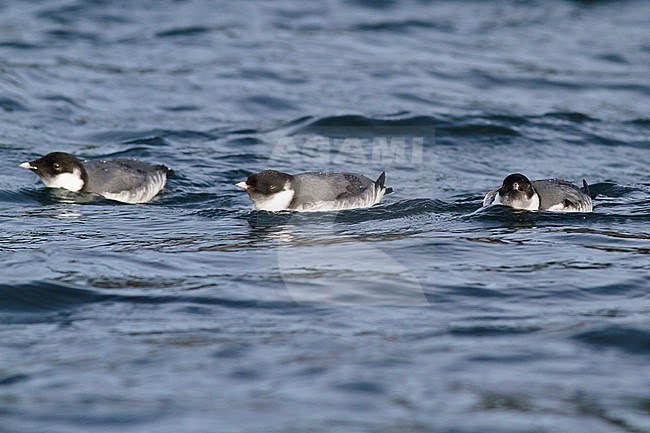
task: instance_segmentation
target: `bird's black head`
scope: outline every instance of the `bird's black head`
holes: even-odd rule
[[[266,170],[258,173],[252,174],[247,178],[246,183],[247,190],[252,193],[267,195],[270,195],[278,193],[284,190],[287,184],[292,178],[292,176],[288,174],[274,170]]]
[[[70,154],[62,152],[52,152],[38,159],[20,164],[21,167],[28,169],[36,173],[47,187],[63,187],[68,189],[77,190],[83,188],[87,181],[87,174],[82,164],[77,158]],[[66,185],[75,185],[69,187]]]
[[[53,152],[31,162],[20,164],[22,166],[40,174],[49,175],[49,177],[53,177],[59,174],[68,173],[73,173],[75,169],[82,169],[83,167],[81,163],[77,158],[70,154],[62,152]]]
[[[524,175],[519,173],[511,174],[505,178],[501,187],[499,190],[499,193],[501,197],[512,194],[517,195],[523,195],[529,198],[533,196],[535,192],[529,179]]]

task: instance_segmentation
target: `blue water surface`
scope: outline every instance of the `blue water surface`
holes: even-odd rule
[[[591,432],[650,432],[650,154],[650,3],[641,1],[462,1],[391,0],[161,1],[0,0],[0,431],[7,432]],[[247,196],[233,185],[265,167],[294,173],[315,170],[360,172],[375,179],[384,169],[394,193],[372,209],[310,214],[253,212]],[[146,205],[125,205],[86,195],[45,189],[35,176],[17,165],[56,149],[85,158],[131,157],[172,167],[176,173],[158,199]],[[587,179],[598,196],[593,214],[521,213],[498,207],[480,210],[483,195],[516,170],[538,178]]]

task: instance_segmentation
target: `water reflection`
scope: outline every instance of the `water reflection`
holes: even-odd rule
[[[309,213],[280,213],[254,212],[247,217],[251,228],[251,236],[271,242],[277,255],[278,271],[292,299],[299,304],[349,306],[424,306],[429,304],[419,280],[408,267],[380,248],[372,235],[362,236],[342,233],[342,229],[350,225],[355,216],[349,211],[337,212]]]

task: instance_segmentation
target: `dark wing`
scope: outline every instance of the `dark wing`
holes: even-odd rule
[[[499,189],[500,188],[495,188],[487,193],[484,198],[483,201],[483,207],[489,206],[490,205],[494,203],[496,195]]]
[[[163,175],[167,176],[171,174],[171,170],[166,167],[161,165],[155,166],[140,161],[128,159],[113,159],[115,160],[97,161],[89,161],[84,163],[88,176],[88,184],[86,188],[87,192],[106,193],[116,193],[133,190],[146,184]]]
[[[531,182],[540,199],[540,209],[545,210],[558,205],[562,205],[566,208],[579,208],[589,200],[589,196],[582,192],[578,186],[569,181],[558,179],[550,179],[546,180],[540,180]]]
[[[360,196],[373,182],[368,178],[364,176],[350,173],[341,173],[348,182],[347,186],[345,191],[339,194],[336,198],[338,199],[342,199]]]
[[[300,201],[304,203],[310,202],[333,201],[361,195],[366,189],[375,184],[372,180],[362,175],[350,173],[304,173],[293,176],[296,181],[296,196],[300,197]]]

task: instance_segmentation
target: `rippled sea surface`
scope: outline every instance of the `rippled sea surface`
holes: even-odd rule
[[[0,431],[7,432],[253,432],[650,432],[650,60],[649,3],[640,1],[418,1],[414,0],[244,1],[4,1],[0,2]],[[267,167],[292,172],[317,170],[361,172],[375,179],[383,170],[395,192],[373,209],[313,214],[258,214],[234,184]],[[56,149],[87,158],[131,157],[171,166],[177,173],[161,196],[147,205],[125,205],[94,197],[45,189],[35,176],[17,165]],[[587,179],[599,195],[591,214],[554,214],[480,208],[483,195],[516,170],[535,178]]]

